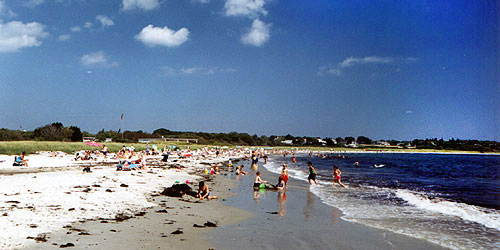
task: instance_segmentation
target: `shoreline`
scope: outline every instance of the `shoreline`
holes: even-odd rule
[[[239,185],[233,189],[237,195],[223,201],[224,204],[242,209],[252,213],[253,217],[240,223],[217,228],[208,234],[213,245],[220,249],[311,249],[337,249],[341,250],[354,249],[433,249],[440,250],[449,249],[425,240],[407,236],[382,229],[378,229],[342,219],[343,214],[338,208],[322,203],[321,199],[311,192],[308,184],[296,179],[290,179],[288,189],[284,192],[265,190],[254,191],[251,187],[255,170],[248,176],[239,176]],[[265,180],[276,180],[278,175],[268,171],[263,166],[259,166],[259,171],[261,171]]]

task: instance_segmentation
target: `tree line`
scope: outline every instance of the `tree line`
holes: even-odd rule
[[[106,131],[104,129],[95,134],[83,131],[77,126],[73,126],[65,127],[61,122],[55,122],[35,129],[31,131],[0,129],[0,141],[15,141],[26,140],[49,141],[82,141],[83,137],[94,137],[98,140],[103,141],[107,138],[111,138],[115,142],[136,142],[142,138],[173,138],[198,139],[198,144],[229,145],[256,146],[281,146],[285,140],[287,145],[298,146],[315,146],[344,147],[356,143],[360,147],[372,147],[373,140],[365,136],[351,137],[322,138],[316,137],[300,136],[296,137],[289,134],[284,136],[273,135],[269,136],[234,132],[226,133],[217,133],[174,131],[163,128],[157,129],[150,133],[141,130],[137,131],[125,131],[123,132],[110,130]],[[431,139],[417,139],[410,141],[386,140],[389,145],[396,146],[406,147],[411,145],[419,149],[461,150],[468,151],[495,152],[500,152],[500,142],[493,141],[471,140],[463,140],[452,138],[448,140],[433,138]]]

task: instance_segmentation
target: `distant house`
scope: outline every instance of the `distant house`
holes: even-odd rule
[[[161,139],[155,138],[141,138],[137,140],[139,141],[137,142],[142,143],[151,143],[158,140],[162,140]]]
[[[349,147],[356,148],[358,147],[357,143],[353,141],[354,142],[352,142],[349,144],[345,145],[345,147]]]
[[[390,146],[390,143],[386,141],[376,141],[376,145],[381,146]]]
[[[324,146],[328,143],[324,140],[320,138],[317,139],[318,143],[319,143]]]
[[[281,140],[281,144],[290,145],[291,145],[293,144],[293,140],[283,140],[282,142]]]
[[[114,140],[111,138],[105,138],[105,142],[111,142]]]
[[[83,137],[83,142],[89,142],[96,141],[96,138],[94,137]]]

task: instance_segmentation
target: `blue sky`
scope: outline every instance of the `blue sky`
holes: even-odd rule
[[[120,128],[120,114],[125,113],[125,129],[151,131],[163,127],[173,130],[216,132],[236,131],[262,135],[281,135],[286,134],[328,137],[364,135],[374,139],[455,138],[500,139],[499,32],[499,4],[494,1],[359,1],[209,0],[0,0],[0,127],[32,129],[56,121],[78,126],[90,132]]]

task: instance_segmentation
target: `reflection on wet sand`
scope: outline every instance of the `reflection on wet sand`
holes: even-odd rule
[[[286,192],[283,191],[282,193],[281,191],[276,193],[278,193],[277,200],[278,198],[279,208],[278,215],[280,216],[284,216],[286,213],[286,198],[287,200]]]
[[[335,224],[339,222],[339,219],[341,215],[341,211],[339,209],[335,208],[333,208],[331,213],[332,219],[332,224]]]
[[[307,200],[305,204],[304,211],[304,217],[307,219],[311,218],[313,214],[315,200],[315,196],[312,192],[308,191],[307,194]]]

